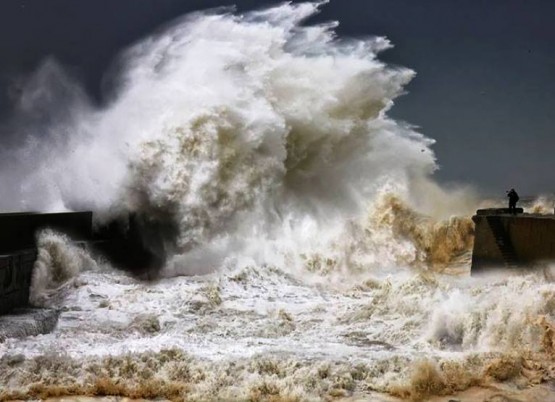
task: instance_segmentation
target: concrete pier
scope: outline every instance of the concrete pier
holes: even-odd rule
[[[29,249],[15,251],[9,254],[0,255],[0,315],[5,314],[17,307],[22,307],[28,305],[29,295],[29,291],[34,263],[36,259],[37,253],[36,249]]]
[[[520,269],[547,262],[555,261],[555,215],[524,214],[520,208],[517,215],[510,214],[508,209],[485,209],[477,211],[476,215],[472,218],[475,223],[475,234],[471,272],[475,274],[491,268],[501,268]]]
[[[92,212],[67,212],[65,213],[10,213],[0,214],[0,254],[5,254],[18,250],[35,248],[35,236],[38,230],[49,228],[68,235],[75,241],[89,241],[92,237]]]

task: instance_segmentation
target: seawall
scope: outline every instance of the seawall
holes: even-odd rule
[[[489,268],[523,268],[550,261],[555,261],[555,215],[546,215],[524,214],[510,215],[506,209],[478,210],[476,215],[472,218],[475,223],[475,236],[471,271],[473,275]]]
[[[38,252],[34,249],[28,249],[15,251],[9,254],[0,255],[0,315],[5,314],[17,307],[23,307],[28,305],[30,286],[34,263]]]

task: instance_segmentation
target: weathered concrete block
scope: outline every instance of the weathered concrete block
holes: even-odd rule
[[[506,214],[489,213],[485,210],[480,215],[476,215],[472,218],[475,223],[475,236],[472,260],[472,274],[476,273],[492,267],[503,268],[511,268],[528,267],[540,263],[555,261],[555,215],[540,215],[526,214],[514,215]]]
[[[21,250],[15,253],[8,255],[0,255],[0,315],[8,313],[12,308],[27,306],[29,298],[29,292],[33,268],[37,254],[35,248],[28,250]]]

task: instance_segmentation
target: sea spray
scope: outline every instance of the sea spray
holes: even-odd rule
[[[34,266],[30,290],[30,304],[37,306],[47,306],[49,303],[49,298],[53,295],[63,286],[79,275],[80,272],[91,269],[98,269],[97,263],[86,250],[72,243],[69,237],[51,230],[43,230],[37,234],[37,244],[38,254]]]
[[[417,198],[421,186],[435,169],[435,158],[429,147],[434,141],[387,117],[387,111],[415,73],[405,68],[389,67],[377,59],[377,54],[391,46],[385,38],[339,39],[334,35],[335,24],[304,26],[301,22],[318,11],[321,3],[286,4],[263,11],[237,15],[226,13],[197,13],[180,20],[127,50],[120,57],[119,89],[109,104],[95,111],[82,101],[66,113],[69,117],[49,128],[29,143],[40,144],[11,150],[21,156],[28,169],[19,180],[26,183],[22,189],[16,186],[7,193],[27,207],[39,210],[93,208],[96,219],[106,220],[133,213],[155,228],[171,227],[172,237],[164,236],[165,252],[176,256],[166,274],[201,273],[216,270],[231,253],[253,258],[257,263],[279,263],[285,249],[325,249],[342,231],[346,221],[362,217],[375,195],[386,187],[408,199]],[[50,90],[44,80],[35,80],[43,93]],[[50,75],[63,75],[62,70],[49,67]],[[71,80],[57,79],[65,85],[71,87]],[[46,189],[40,197],[34,197],[38,190]],[[30,83],[27,92],[38,91]]]

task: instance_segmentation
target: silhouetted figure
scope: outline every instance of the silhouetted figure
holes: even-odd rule
[[[507,191],[507,196],[509,199],[509,212],[515,215],[516,215],[516,205],[519,199],[519,197],[517,193],[514,189],[511,189],[508,193]]]

